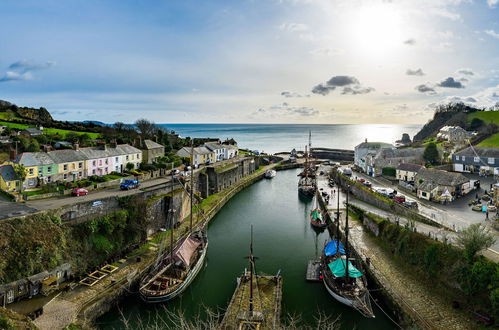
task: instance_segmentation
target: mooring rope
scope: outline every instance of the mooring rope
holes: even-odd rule
[[[370,297],[381,311],[399,328],[402,329],[402,327],[386,313],[382,308],[376,301],[369,292],[368,290],[368,293]]]

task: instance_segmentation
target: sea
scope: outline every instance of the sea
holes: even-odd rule
[[[236,140],[239,147],[271,154],[290,151],[294,148],[302,151],[308,143],[309,131],[311,135],[312,147],[332,148],[353,150],[355,146],[364,141],[393,143],[401,138],[403,133],[409,134],[411,138],[422,128],[421,124],[404,125],[390,124],[158,124],[163,128],[174,131],[182,137],[205,138],[219,138],[223,140],[232,138]]]

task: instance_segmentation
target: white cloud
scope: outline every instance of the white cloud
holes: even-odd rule
[[[495,7],[499,2],[499,0],[487,0],[487,3],[490,8],[495,8]]]
[[[484,30],[485,33],[490,36],[494,38],[499,39],[499,33],[498,33],[491,29],[492,30]]]
[[[308,31],[309,29],[307,25],[306,24],[298,23],[284,23],[279,26],[280,31],[281,30],[284,31],[295,32],[299,32]]]

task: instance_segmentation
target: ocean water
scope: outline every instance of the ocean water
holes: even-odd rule
[[[165,128],[175,131],[183,137],[193,137],[197,138],[204,137],[219,138],[223,140],[233,138],[238,142],[239,147],[271,153],[289,151],[293,149],[303,150],[308,143],[309,130],[312,135],[312,147],[322,147],[344,149],[353,149],[357,145],[365,140],[392,143],[401,138],[403,133],[407,133],[412,137],[421,129],[422,125],[365,124],[360,125],[352,124],[274,124],[159,124]]]

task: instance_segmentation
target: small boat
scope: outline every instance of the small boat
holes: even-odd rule
[[[350,257],[348,239],[348,216],[347,217],[345,231],[345,245],[342,244],[337,237],[326,244],[323,250],[321,259],[322,265],[322,279],[325,287],[329,294],[338,301],[357,310],[364,316],[370,318],[375,318],[371,304],[370,295],[367,286],[367,281],[365,276],[359,269],[361,265],[357,263],[357,259]],[[338,213],[336,233],[338,237],[340,220]],[[346,214],[348,215],[348,192],[347,195],[347,209]]]
[[[248,329],[281,329],[280,318],[282,295],[282,278],[279,271],[275,276],[256,275],[255,258],[253,255],[252,240],[252,228],[251,230],[251,238],[249,260],[249,270],[245,269],[241,277],[237,277],[237,286],[221,323],[219,329],[225,330]]]
[[[323,228],[327,227],[327,224],[323,217],[323,216],[322,212],[320,208],[317,204],[317,195],[314,201],[314,205],[311,211],[310,212],[310,217],[311,225],[317,228]]]
[[[270,169],[266,171],[264,175],[264,178],[270,179],[276,176],[277,172],[274,170]]]

